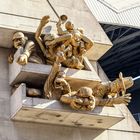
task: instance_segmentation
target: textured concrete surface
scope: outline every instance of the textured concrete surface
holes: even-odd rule
[[[8,84],[8,65],[7,61],[8,49],[0,48],[0,70],[1,68],[0,77],[0,140],[39,140],[37,139],[44,140],[91,140],[95,139],[96,140],[115,140],[123,138],[127,138],[127,140],[139,140],[140,138],[140,134],[137,130],[137,132],[133,132],[133,129],[129,130],[130,131],[125,130],[121,131],[119,129],[117,130],[109,130],[89,129],[70,127],[66,127],[54,125],[41,124],[37,123],[21,122],[11,121],[10,118],[10,92],[10,88]],[[128,123],[128,121],[122,123],[121,126],[122,127]],[[130,122],[132,120],[129,120],[129,124]]]
[[[12,1],[10,0],[6,0],[1,2],[0,15],[0,26],[9,27],[7,28],[12,27],[18,29],[22,29],[29,32],[32,31],[33,33],[35,28],[36,29],[38,22],[42,16],[46,15],[50,15],[52,21],[57,21],[58,19],[57,14],[60,15],[64,14],[68,15],[69,19],[72,20],[76,27],[82,27],[85,29],[85,33],[90,37],[96,41],[100,42],[104,44],[111,44],[111,43],[101,27],[100,26],[95,18],[91,13],[85,3],[84,0],[78,0],[80,1],[74,0],[66,0],[62,2],[59,0],[26,0],[22,1],[16,0]],[[50,5],[51,3],[52,7]]]
[[[85,3],[84,0],[66,0],[62,2],[59,1],[61,0],[50,0],[50,2],[59,15],[65,14],[68,15],[69,19],[75,24],[75,27],[80,27],[84,28],[85,34],[86,34],[90,37],[96,42],[100,42],[102,44],[107,44],[111,45],[112,44],[101,27],[95,18],[91,13]]]
[[[94,50],[92,47],[90,50],[94,55],[88,52],[87,55],[90,60],[98,60],[107,50],[111,48],[112,44],[95,18],[91,13],[85,3],[84,0],[67,0],[62,2],[58,0],[26,0],[22,1],[14,0],[14,2],[10,0],[6,0],[1,2],[0,17],[0,45],[7,48],[12,46],[11,40],[13,32],[17,31],[18,30],[25,32],[31,33],[34,34],[39,24],[40,19],[45,15],[50,15],[51,19],[51,23],[47,24],[52,26],[52,32],[56,32],[56,28],[55,25],[57,20],[58,22],[58,16],[65,14],[68,16],[68,20],[71,20],[74,24],[76,29],[77,28],[83,28],[84,30],[84,34],[94,40]]]

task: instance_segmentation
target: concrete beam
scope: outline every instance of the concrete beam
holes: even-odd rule
[[[77,111],[72,109],[67,105],[61,103],[61,102],[54,100],[49,100],[45,99],[37,98],[26,97],[26,86],[25,84],[21,84],[11,97],[11,119],[13,120],[33,122],[56,124],[68,126],[81,127],[91,128],[106,129],[112,126],[117,123],[123,119],[123,116],[121,112],[114,107],[97,107],[92,111]]]

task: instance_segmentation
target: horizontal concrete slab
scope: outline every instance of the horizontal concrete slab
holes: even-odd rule
[[[27,83],[28,84],[32,85],[36,87],[39,87],[44,85],[45,81],[51,70],[52,66],[53,65],[38,64],[32,63],[28,63],[28,64],[24,66],[20,65],[16,62],[16,60],[20,53],[20,50],[18,50],[15,55],[14,60],[15,61],[11,64],[9,64],[9,84],[12,85],[17,84],[23,82]],[[62,71],[63,69],[66,73],[66,78],[65,78],[71,86],[73,90],[77,90],[78,89],[82,86],[86,86],[93,87],[101,81],[95,70],[92,68],[91,70],[93,71],[87,70],[79,70],[75,69],[67,68],[62,67]],[[90,66],[87,62],[88,66]],[[86,61],[88,61],[87,59]]]
[[[97,107],[92,111],[76,111],[71,109],[70,107],[55,100],[49,100],[45,99],[37,98],[26,97],[26,86],[25,84],[21,84],[13,94],[11,97],[11,119],[14,120],[23,121],[34,122],[45,123],[63,125],[79,127],[96,128],[105,129],[109,128],[120,121],[124,118],[122,114],[117,108],[113,107]]]

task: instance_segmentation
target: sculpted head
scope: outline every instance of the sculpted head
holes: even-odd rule
[[[74,28],[74,26],[71,21],[67,21],[65,25],[65,28],[68,30],[73,30]]]
[[[65,76],[65,72],[64,71],[60,71],[57,75],[54,81],[54,87],[57,88],[61,88],[63,91],[63,88],[67,85],[68,85],[65,79],[64,80]]]
[[[128,77],[120,78],[119,76],[119,78],[115,80],[112,82],[111,83],[111,91],[113,92],[122,91],[123,90],[124,91],[129,88],[133,86],[134,83],[132,77]]]
[[[51,33],[49,33],[45,35],[44,38],[44,42],[49,41],[51,41],[55,39],[55,35]]]
[[[77,96],[82,97],[88,97],[92,96],[93,92],[91,88],[87,87],[81,87],[78,91],[78,92]]]
[[[13,42],[14,48],[18,49],[18,48],[22,46],[22,48],[25,44],[27,40],[27,37],[21,32],[17,32],[13,34],[13,40],[12,38]]]
[[[124,79],[123,77],[125,88],[127,89],[133,86],[134,82],[132,78],[133,77],[125,77]]]

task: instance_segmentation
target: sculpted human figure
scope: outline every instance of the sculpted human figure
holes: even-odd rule
[[[69,39],[68,40],[66,44],[65,42],[65,48],[67,45],[71,45],[72,47],[72,55],[77,58],[78,58],[79,62],[80,60],[80,62],[82,66],[83,60],[83,54],[85,54],[93,45],[93,41],[86,37],[83,33],[83,29],[80,28],[76,29],[71,21],[67,21],[66,24],[65,21],[67,20],[67,16],[63,15],[61,16],[60,16],[59,20],[56,25],[57,27],[58,35],[65,37],[65,36],[69,35]],[[65,23],[65,27],[66,30],[63,30],[61,26],[61,25]]]
[[[133,82],[132,77],[126,77],[122,79],[124,80],[117,79],[114,81],[107,84],[101,84],[97,85],[94,89],[92,89],[88,87],[83,87],[77,92],[73,92],[65,94],[61,96],[60,101],[64,102],[65,103],[70,105],[73,109],[82,110],[93,110],[95,106],[112,106],[115,104],[120,104],[122,103],[128,105],[131,99],[130,95],[131,95],[130,93],[121,95],[118,95],[121,91],[124,91],[124,87],[125,85],[125,90],[129,88],[133,85]],[[117,94],[118,96],[114,96],[111,98],[108,97],[108,95],[113,95]],[[83,106],[83,104],[86,104],[87,102],[88,106]],[[83,98],[83,97],[89,97],[84,99]]]
[[[95,105],[95,100],[93,95],[92,94],[92,89],[91,89],[87,87],[83,87],[78,90],[78,92],[76,91],[71,91],[70,85],[69,84],[65,79],[64,71],[63,73],[61,70],[61,61],[62,63],[65,58],[64,55],[65,54],[60,51],[59,54],[57,54],[56,60],[53,65],[50,73],[44,85],[44,93],[46,98],[51,99],[56,99],[62,101],[64,103],[70,103],[70,105],[73,109],[86,110],[90,110],[94,109]],[[73,98],[68,98],[65,96],[69,95]]]
[[[35,37],[44,55],[47,59],[47,62],[51,64],[53,64],[56,58],[56,55],[58,51],[62,51],[64,54],[66,59],[62,62],[62,65],[68,67],[72,68],[81,69],[84,67],[83,63],[83,59],[82,55],[90,48],[93,46],[93,42],[83,35],[83,33],[81,29],[76,30],[73,28],[70,32],[71,24],[68,24],[69,22],[66,23],[67,31],[68,32],[62,31],[66,33],[60,33],[61,25],[60,21],[59,23],[58,21],[57,26],[58,34],[56,35],[49,33],[46,34],[43,40],[41,37],[41,33],[42,33],[45,26],[49,21],[50,16],[44,16],[41,20],[35,35]]]
[[[41,38],[41,35],[45,26],[49,21],[50,17],[48,16],[44,16],[41,20],[37,30],[35,34],[35,37],[44,55],[47,59],[46,61],[48,62],[46,63],[53,64],[56,59],[57,53],[58,51],[62,51],[65,55],[69,50],[69,48],[63,48],[62,44],[64,43],[62,42],[68,39],[68,37],[65,38],[59,37],[56,35],[51,33],[47,33],[44,37],[44,39]]]
[[[21,54],[17,59],[17,63],[23,65],[27,64],[28,62],[29,60],[29,62],[38,63],[42,63],[42,61],[40,57],[36,54],[35,45],[33,41],[29,40],[28,39],[22,32],[17,32],[13,34],[13,48],[12,46],[11,51],[8,57],[8,61],[10,64],[13,63],[14,57],[14,55],[17,50],[17,49],[22,48],[23,52]]]
[[[95,97],[93,96],[93,92],[91,88],[87,87],[82,87],[77,91],[70,92],[61,96],[60,101],[62,102],[70,105],[70,107],[76,110],[80,110],[87,111],[93,110],[95,107]]]
[[[56,60],[52,67],[51,71],[45,83],[44,88],[45,97],[51,99],[55,99],[59,100],[64,103],[69,104],[73,109],[80,110],[92,110],[96,107],[94,106],[112,106],[115,104],[119,104],[123,103],[127,105],[130,102],[131,98],[129,93],[127,94],[120,95],[120,91],[121,92],[129,88],[133,85],[133,81],[131,77],[127,77],[123,78],[121,73],[119,78],[112,82],[105,84],[100,83],[93,89],[92,89],[88,87],[82,87],[77,91],[71,91],[71,89],[69,83],[65,80],[65,76],[64,75],[61,71],[61,62],[63,62],[65,58],[64,53],[60,51],[57,55]],[[110,98],[109,95],[113,97]]]
[[[120,77],[115,80],[111,82],[103,83],[98,85],[93,89],[96,97],[105,98],[103,97],[108,98],[115,98],[121,96],[119,95],[123,95],[124,97],[126,90],[127,89],[133,86],[134,82],[133,83],[132,77],[127,77],[123,78],[123,76],[121,72],[120,72],[119,76]]]
[[[64,61],[65,57],[63,52],[59,51],[58,53],[57,51],[57,55],[56,60],[53,65],[50,73],[44,85],[44,91],[45,97],[51,99],[55,99],[59,100],[62,95],[67,93],[71,92],[71,89],[69,83],[63,78],[65,78],[65,74],[61,71],[61,62]]]

